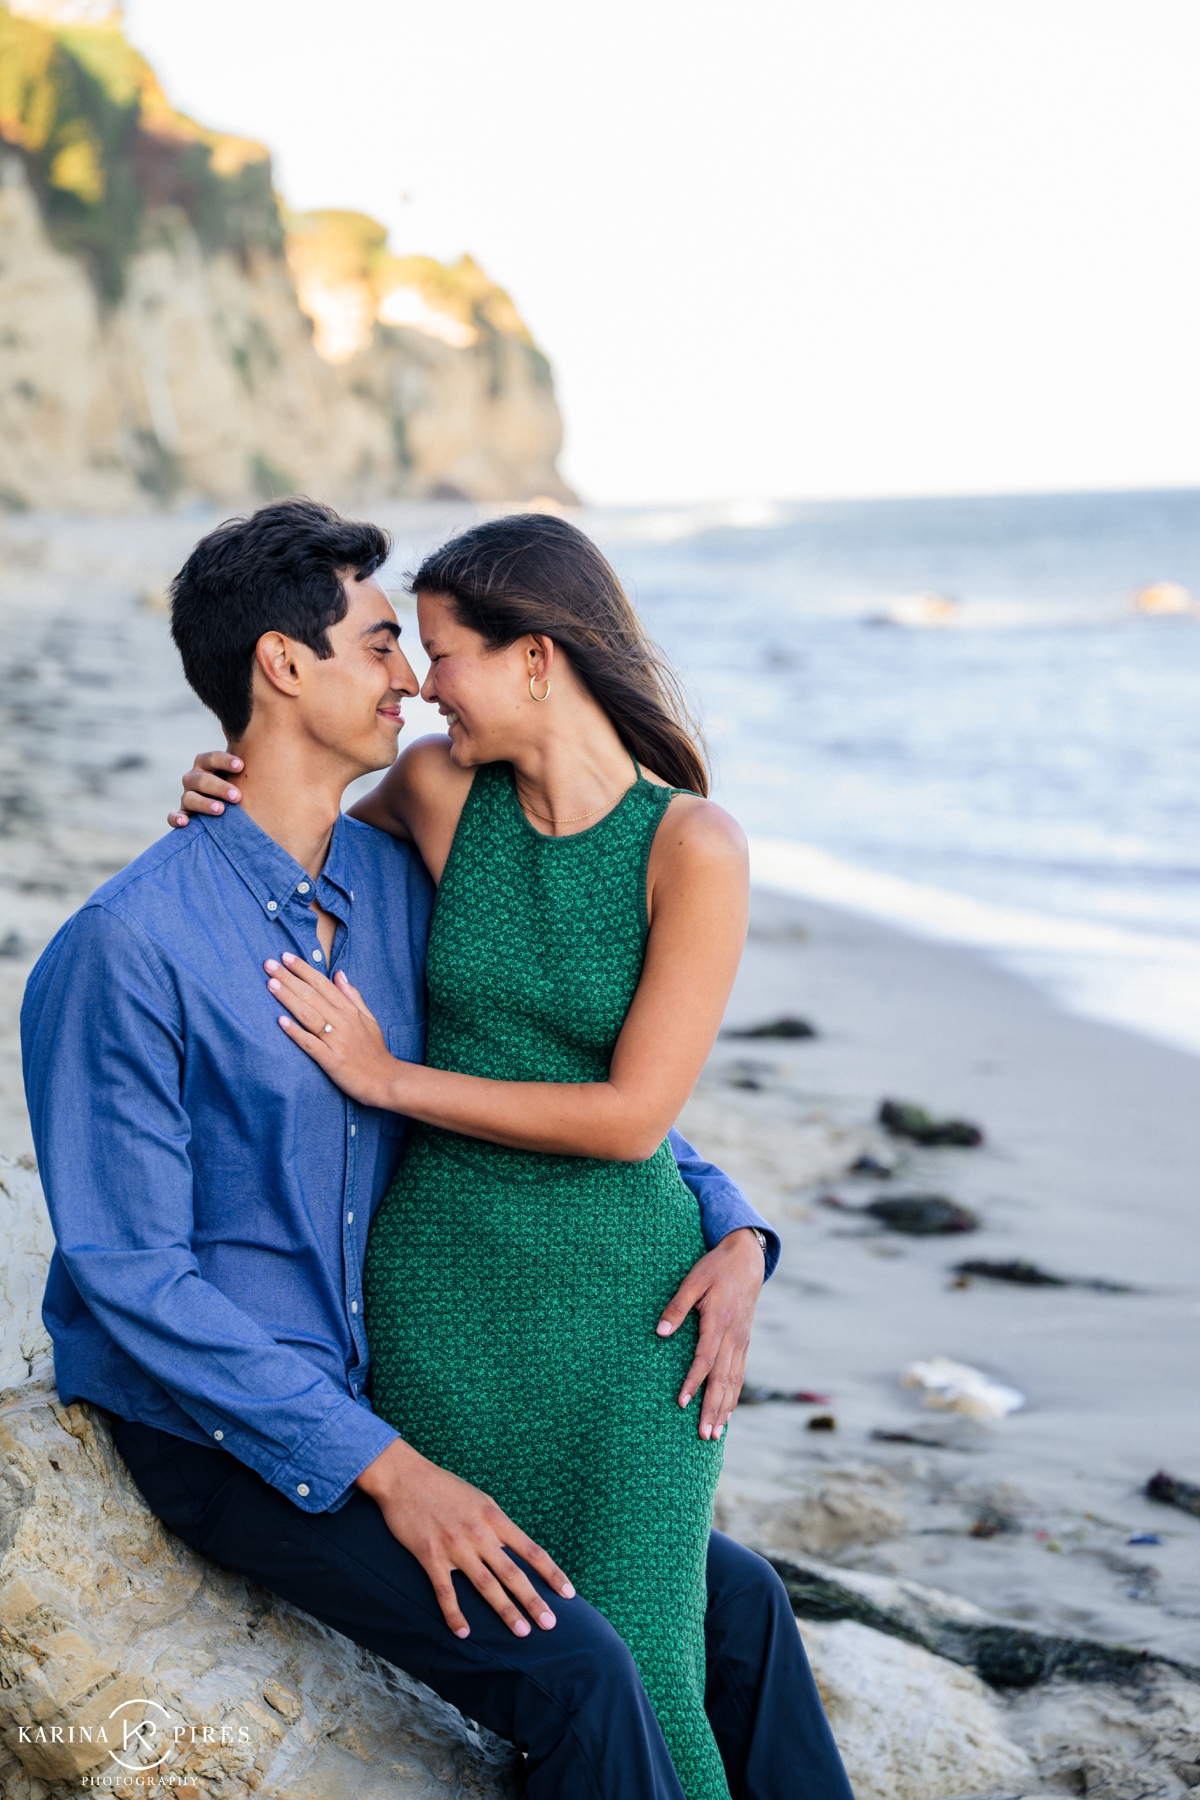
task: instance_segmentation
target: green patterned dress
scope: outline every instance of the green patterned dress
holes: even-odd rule
[[[376,1410],[424,1455],[486,1491],[550,1554],[625,1640],[637,1663],[688,1800],[729,1800],[722,1763],[704,1711],[706,1552],[722,1446],[697,1437],[697,1401],[685,1413],[676,1401],[696,1343],[694,1317],[671,1339],[655,1335],[660,1312],[704,1248],[697,1207],[665,1142],[647,1162],[629,1163],[512,1150],[430,1127],[416,1127],[404,1162],[372,1225],[364,1293]],[[589,1082],[607,1080],[611,1056],[640,977],[647,931],[646,871],[652,842],[673,792],[640,778],[602,821],[572,836],[537,833],[518,806],[510,764],[477,770],[440,885],[428,952],[429,1065],[507,1081]]]

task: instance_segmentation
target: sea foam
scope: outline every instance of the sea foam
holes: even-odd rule
[[[1129,1029],[1200,1056],[1200,942],[1192,939],[1132,931],[1100,922],[996,904],[847,862],[815,846],[784,839],[752,837],[750,841],[751,875],[756,885],[859,913],[913,934],[978,950],[1047,991],[1068,1010]]]

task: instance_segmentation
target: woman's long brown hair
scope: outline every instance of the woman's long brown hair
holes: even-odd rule
[[[409,581],[411,592],[447,595],[460,622],[480,635],[491,649],[503,648],[530,634],[548,637],[565,652],[576,674],[609,718],[625,746],[639,763],[672,785],[707,796],[709,780],[703,743],[673,669],[645,633],[613,569],[587,534],[557,516],[532,513],[507,516],[472,527],[427,557]]]

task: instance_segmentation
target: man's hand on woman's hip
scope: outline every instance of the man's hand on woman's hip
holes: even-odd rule
[[[396,1439],[357,1478],[356,1485],[376,1501],[393,1536],[417,1559],[429,1577],[449,1628],[461,1639],[469,1636],[469,1626],[459,1607],[450,1573],[459,1569],[518,1637],[528,1636],[531,1628],[525,1614],[544,1630],[552,1629],[557,1620],[509,1552],[518,1554],[567,1600],[573,1598],[576,1590],[550,1557],[508,1518],[489,1496],[424,1457],[404,1440]]]
[[[718,1245],[694,1265],[661,1317],[656,1332],[669,1337],[694,1308],[698,1315],[700,1329],[696,1352],[679,1395],[679,1405],[686,1407],[703,1381],[705,1388],[698,1429],[701,1439],[719,1438],[736,1406],[742,1385],[754,1313],[765,1275],[765,1256],[759,1236],[752,1228],[740,1228],[727,1234]]]

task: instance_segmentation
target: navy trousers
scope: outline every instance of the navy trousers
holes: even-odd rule
[[[191,1548],[262,1585],[382,1657],[526,1753],[528,1800],[685,1800],[632,1657],[606,1620],[580,1597],[565,1603],[529,1568],[526,1572],[557,1614],[556,1628],[517,1640],[464,1577],[453,1577],[472,1635],[459,1641],[446,1626],[427,1576],[415,1558],[391,1535],[375,1502],[357,1490],[337,1513],[305,1514],[231,1454],[114,1417],[112,1437],[152,1511]],[[783,1588],[767,1561],[714,1531],[708,1557],[706,1706],[735,1800],[853,1800]]]

